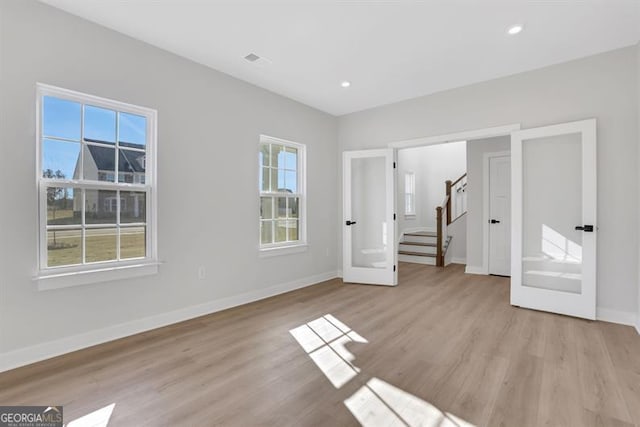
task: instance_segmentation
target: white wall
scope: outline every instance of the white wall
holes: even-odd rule
[[[637,47],[633,46],[533,71],[413,99],[386,106],[347,115],[339,118],[339,150],[384,147],[389,142],[515,123],[520,123],[527,128],[594,117],[598,119],[598,192],[599,242],[598,257],[598,308],[631,322],[637,309],[638,263],[638,239],[628,239],[629,235],[638,236],[638,192],[637,65]]]
[[[637,95],[637,121],[638,143],[638,148],[640,145],[640,42],[636,47],[637,55],[636,73]],[[638,290],[638,308],[637,313],[636,328],[640,334],[640,273],[639,271]],[[640,269],[640,258],[637,264]],[[639,147],[638,154],[640,155],[640,148]],[[640,157],[638,160],[640,168]],[[640,241],[640,235],[638,240]]]
[[[398,150],[397,211],[399,215],[398,227],[401,232],[407,229],[424,228],[435,230],[436,226],[435,207],[441,205],[445,195],[445,181],[458,179],[466,170],[466,141],[413,148]],[[405,172],[414,172],[416,182],[416,218],[405,218],[404,212],[405,194]]]
[[[59,340],[80,345],[95,336],[118,335],[103,329],[117,325],[117,331],[130,331],[129,324],[152,326],[156,315],[173,321],[200,304],[199,311],[215,306],[214,302],[249,292],[253,296],[280,284],[297,284],[334,276],[338,266],[334,252],[338,246],[338,198],[336,194],[337,122],[336,118],[34,1],[1,1],[0,6],[0,167],[2,208],[0,250],[0,356],[10,358],[29,346]],[[164,262],[157,276],[41,292],[31,280],[36,268],[37,202],[35,179],[35,93],[36,81],[157,109],[159,113],[159,257]],[[303,253],[260,259],[258,252],[257,144],[261,133],[308,144],[308,226],[309,250]],[[207,279],[198,280],[198,267],[206,267]],[[60,342],[50,348],[65,349]]]
[[[484,270],[483,262],[484,238],[483,234],[484,230],[483,213],[484,207],[484,192],[488,190],[484,188],[484,154],[506,151],[510,151],[510,138],[509,136],[491,138],[468,141],[467,148],[468,182],[467,199],[468,208],[467,219],[467,267],[468,271],[480,272]]]

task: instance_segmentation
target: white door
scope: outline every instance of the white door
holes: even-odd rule
[[[343,192],[344,196],[343,211],[343,278],[345,282],[385,285],[393,286],[397,284],[397,262],[395,214],[395,154],[393,148],[373,150],[343,152]]]
[[[488,235],[489,241],[489,273],[495,275],[510,276],[511,262],[511,242],[510,238],[511,230],[511,207],[510,203],[511,197],[511,167],[510,156],[500,156],[498,157],[489,157],[489,216],[488,223],[489,231]]]
[[[511,301],[513,305],[591,319],[595,319],[596,301],[596,120],[581,121],[519,131],[512,133],[512,258]]]

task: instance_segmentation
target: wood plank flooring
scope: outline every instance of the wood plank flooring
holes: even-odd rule
[[[418,264],[400,264],[400,285],[395,288],[348,284],[334,280],[255,303],[119,340],[0,374],[0,405],[38,405],[63,404],[66,422],[115,403],[109,426],[292,426],[423,425],[532,426],[640,426],[640,338],[634,328],[600,322],[592,322],[509,306],[509,280],[501,277],[465,275],[461,265],[444,269]],[[307,337],[298,342],[290,331],[296,329]]]

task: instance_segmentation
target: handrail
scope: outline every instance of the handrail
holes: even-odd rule
[[[445,197],[441,205],[436,207],[436,221],[437,225],[436,232],[436,266],[440,266],[443,267],[445,263],[445,250],[444,245],[448,239],[446,228],[453,222],[465,213],[466,211],[459,215],[457,214],[459,201],[457,194],[460,191],[456,190],[456,217],[452,219],[452,189],[462,181],[468,175],[465,173],[454,181],[449,180],[445,181],[446,191]],[[466,183],[461,186],[462,188],[466,187]]]
[[[462,174],[459,178],[454,181],[453,181],[451,185],[453,186],[455,185],[467,176],[467,173]]]

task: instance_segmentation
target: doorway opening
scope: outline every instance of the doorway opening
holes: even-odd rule
[[[464,264],[466,273],[476,274],[510,276],[510,133],[519,128],[518,124],[498,129],[491,129],[460,134],[470,136],[464,140],[454,140],[451,135],[438,139],[432,138],[392,144],[398,147],[398,180],[397,184],[398,210],[409,215],[401,216],[398,222],[398,239],[399,261],[419,263],[445,267],[450,264]],[[415,206],[416,216],[411,216],[411,209]]]

